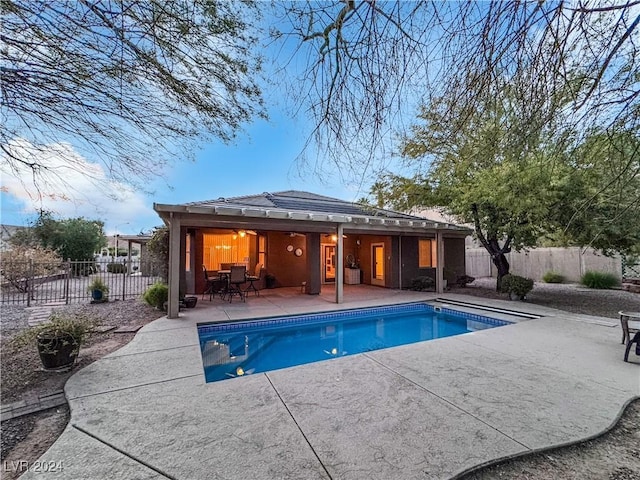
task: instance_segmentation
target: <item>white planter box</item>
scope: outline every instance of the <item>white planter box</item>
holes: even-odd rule
[[[347,284],[360,284],[360,269],[345,268],[344,283]]]

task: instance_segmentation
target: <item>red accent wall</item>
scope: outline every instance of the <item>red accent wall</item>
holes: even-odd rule
[[[275,287],[300,286],[302,282],[307,280],[306,264],[307,260],[306,240],[305,236],[299,235],[291,237],[285,232],[269,232],[267,235],[267,273],[275,276]],[[302,249],[303,253],[301,257],[296,257],[294,253],[297,248]],[[289,252],[287,249],[288,244],[293,246],[293,251]]]

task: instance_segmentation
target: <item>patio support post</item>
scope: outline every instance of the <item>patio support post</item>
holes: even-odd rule
[[[441,231],[436,231],[436,249],[437,253],[436,274],[436,293],[444,293],[444,247],[443,236]]]
[[[170,240],[169,247],[169,260],[168,283],[168,299],[167,318],[178,318],[179,314],[179,294],[180,272],[180,253],[181,237],[180,233],[181,227],[180,218],[170,212],[169,227]]]
[[[336,303],[338,304],[343,303],[343,293],[344,267],[343,265],[344,253],[343,224],[337,224],[337,230],[336,269],[336,284],[335,288],[336,296]]]

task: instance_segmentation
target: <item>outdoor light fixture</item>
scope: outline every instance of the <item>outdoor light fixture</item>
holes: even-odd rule
[[[246,236],[246,232],[244,230],[240,230],[238,233],[241,238],[244,238]]]

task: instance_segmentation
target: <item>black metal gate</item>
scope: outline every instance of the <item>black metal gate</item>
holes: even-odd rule
[[[0,303],[5,304],[20,304],[28,306],[47,304],[66,304],[91,301],[91,292],[87,289],[94,280],[99,279],[109,287],[108,299],[123,299],[140,297],[149,286],[163,279],[159,276],[163,270],[155,262],[123,259],[119,262],[103,264],[92,261],[69,261],[58,264],[46,264],[29,261],[15,262],[3,265]]]

